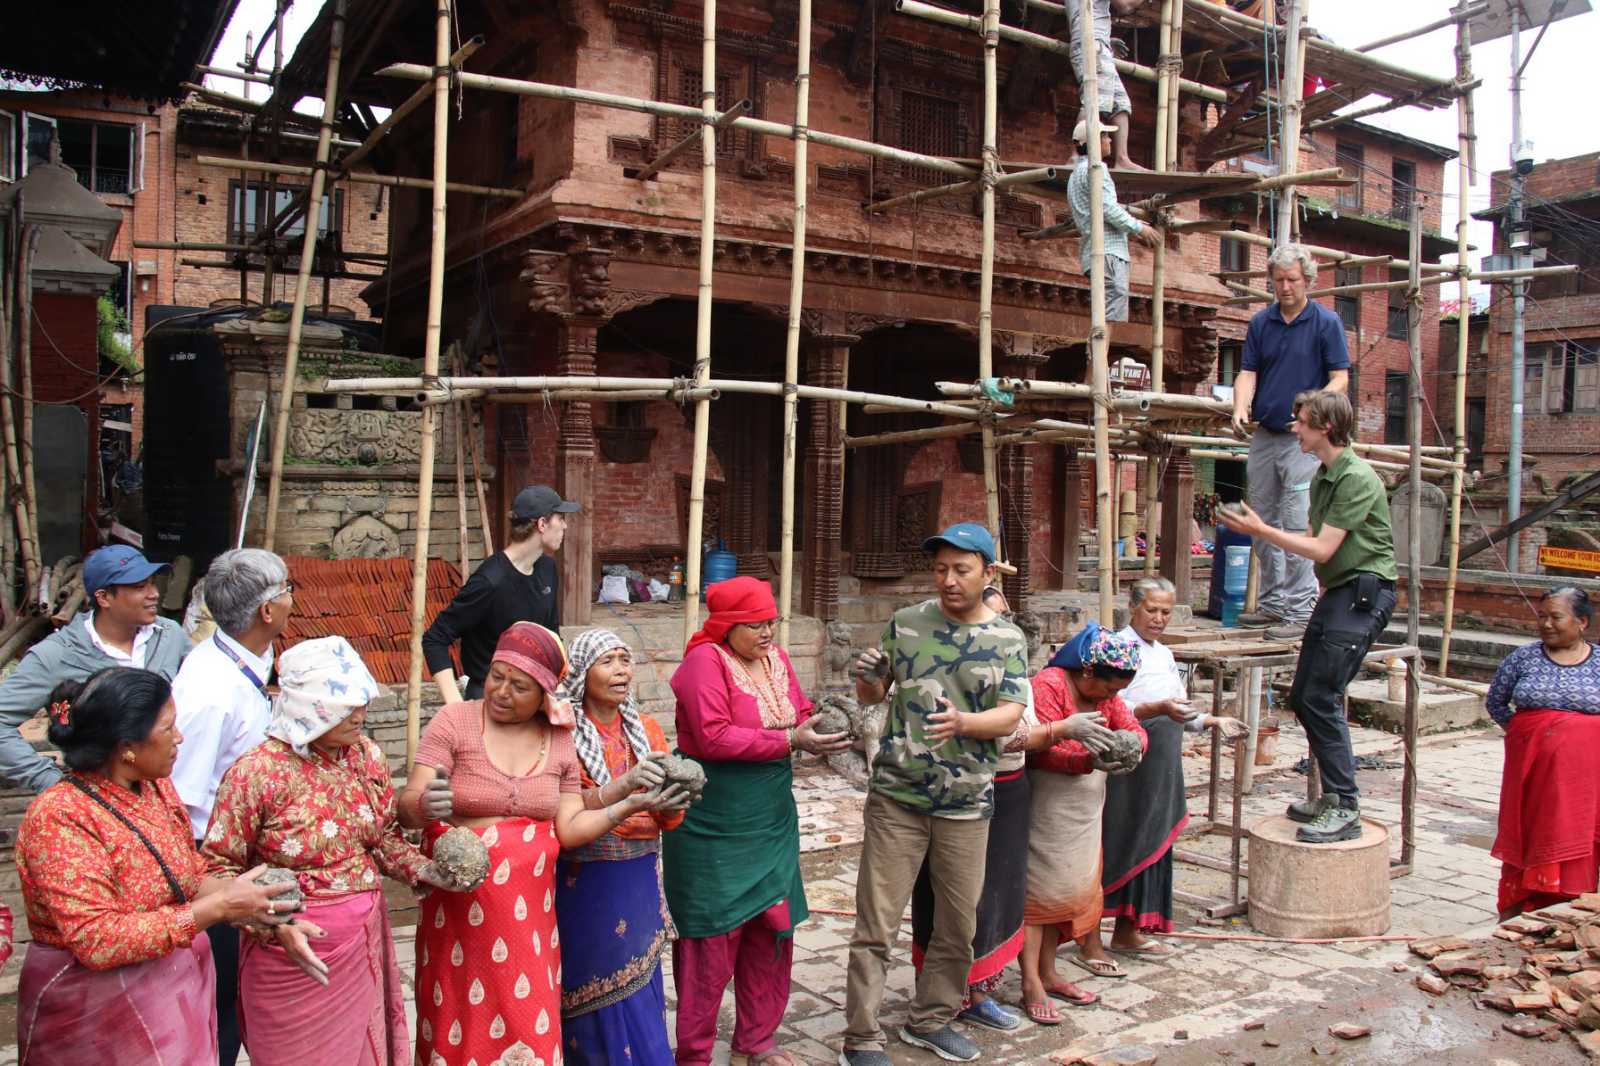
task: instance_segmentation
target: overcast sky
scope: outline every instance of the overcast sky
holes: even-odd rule
[[[1553,24],[1529,63],[1523,86],[1523,138],[1532,142],[1536,161],[1600,151],[1600,120],[1597,116],[1592,64],[1600,60],[1600,13],[1591,12]],[[1475,94],[1479,176],[1465,197],[1469,212],[1490,204],[1490,173],[1508,165],[1511,130],[1509,39],[1504,38],[1473,47],[1473,73],[1485,80]],[[1311,0],[1311,24],[1335,42],[1350,48],[1448,15],[1453,0]],[[1453,28],[1382,49],[1378,55],[1400,65],[1445,78],[1454,75]],[[1370,120],[1387,128],[1454,148],[1458,142],[1455,108],[1427,111],[1408,107]],[[256,41],[272,20],[273,0],[241,0],[213,63],[230,67],[245,54],[245,33],[254,32]],[[285,47],[287,56],[322,6],[314,0],[296,0],[285,15]],[[1460,204],[1456,166],[1446,167],[1444,217],[1445,232],[1452,235]],[[1488,254],[1491,232],[1486,224],[1474,223],[1471,238],[1479,256]],[[210,78],[211,85],[236,93],[241,83]],[[252,97],[264,98],[266,86],[251,86]],[[1524,34],[1524,52],[1535,35]],[[1592,7],[1593,0],[1569,0]],[[270,66],[270,43],[263,57]]]

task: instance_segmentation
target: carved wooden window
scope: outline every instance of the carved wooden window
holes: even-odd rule
[[[901,102],[898,143],[902,147],[929,155],[956,156],[963,151],[963,138],[960,124],[961,108],[957,102],[915,92],[904,92]],[[950,181],[939,171],[925,167],[907,166],[904,173],[906,178],[919,184],[933,185]]]
[[[669,47],[664,49],[658,64],[658,100],[699,108],[702,103],[703,79],[698,54]],[[752,62],[747,58],[719,55],[717,61],[716,108],[722,112],[746,97],[755,102],[754,87],[755,73]],[[657,119],[654,151],[660,153],[701,128],[698,119],[662,117]],[[746,131],[730,128],[717,133],[717,149],[719,161],[751,154],[753,137]],[[697,149],[679,157],[672,169],[696,169],[701,165]],[[757,106],[752,113],[760,113]]]
[[[973,126],[973,109],[958,94],[962,87],[923,76],[919,73],[904,72],[881,85],[879,92],[880,118],[880,139],[889,144],[924,154],[945,157],[970,157],[976,155],[976,136]],[[880,164],[879,175],[892,185],[922,187],[946,184],[956,179],[931,168],[894,162]],[[939,201],[936,206],[951,210],[964,211],[968,205],[959,200]]]

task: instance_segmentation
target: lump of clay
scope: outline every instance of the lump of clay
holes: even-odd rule
[[[433,861],[440,871],[457,884],[469,891],[482,883],[489,872],[489,858],[487,848],[478,834],[465,827],[455,827],[443,833],[435,843],[433,851]]]
[[[1136,769],[1141,761],[1143,752],[1136,734],[1128,731],[1116,731],[1112,749],[1103,755],[1097,756],[1093,761],[1095,768],[1113,774],[1129,773]]]
[[[855,750],[848,750],[829,754],[826,758],[827,765],[853,787],[860,791],[867,792],[870,773],[869,766],[863,754]]]
[[[290,890],[272,897],[277,906],[277,910],[281,912],[303,901],[304,895],[296,876],[292,871],[276,867],[269,867],[255,878],[256,885],[269,886],[287,883],[293,886]]]
[[[705,770],[695,760],[679,755],[673,754],[667,756],[662,763],[666,776],[658,792],[669,785],[675,784],[684,786],[690,794],[691,802],[698,802],[702,795],[706,784]]]
[[[817,734],[829,735],[853,732],[851,719],[847,710],[843,706],[834,705],[827,707],[811,717],[812,727]]]

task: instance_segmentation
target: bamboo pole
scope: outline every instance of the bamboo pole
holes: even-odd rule
[[[1184,84],[1182,77],[1182,39],[1185,10],[1184,5],[1185,0],[1174,0],[1170,39],[1164,42],[1164,46],[1173,59],[1174,66],[1169,76],[1171,82],[1167,131],[1167,160],[1170,168],[1181,169],[1179,153],[1180,99]]]
[[[998,112],[997,59],[1000,24],[999,0],[985,0],[980,27],[983,39],[983,74],[984,80],[982,166],[980,276],[978,322],[978,371],[980,380],[993,377],[992,323],[993,319],[993,282],[995,251],[995,182],[998,175]],[[996,560],[1003,562],[1006,556],[1001,520],[994,425],[991,417],[984,417],[981,430],[986,509],[986,524],[997,544]]]
[[[1089,161],[1090,222],[1090,293],[1091,329],[1089,338],[1094,435],[1100,624],[1112,628],[1114,615],[1113,560],[1114,514],[1109,451],[1109,400],[1108,335],[1105,310],[1106,286],[1104,251],[1103,182],[1106,168],[1101,153],[1102,126],[1098,95],[1098,51],[1093,35],[1093,0],[1078,0],[1077,30],[1079,34],[1084,70],[1079,89],[1086,118]]]
[[[21,429],[20,454],[22,479],[20,485],[26,505],[27,526],[26,531],[36,565],[27,590],[30,599],[37,594],[44,561],[42,554],[39,524],[39,498],[37,493],[33,427],[34,421],[33,359],[32,354],[33,284],[32,274],[33,262],[41,234],[38,225],[24,225],[23,253],[18,263],[20,287],[20,341]],[[0,397],[0,402],[9,403],[9,399]]]
[[[974,179],[922,190],[918,190],[885,200],[868,203],[864,209],[871,213],[883,213],[898,207],[965,193],[980,189],[984,184],[983,179]],[[1045,166],[998,175],[992,184],[998,187],[1032,184],[1055,180],[1060,172],[1054,167]]]
[[[434,127],[432,162],[432,222],[423,375],[426,380],[439,375],[446,246],[449,115],[449,75],[451,0],[436,0],[435,65],[437,72],[432,96]],[[414,763],[420,732],[423,634],[425,625],[429,539],[433,505],[436,407],[423,407],[420,424],[418,498],[411,595],[411,634],[407,694],[406,742],[408,767]],[[307,206],[307,234],[314,232],[321,191],[314,188]]]
[[[482,546],[485,560],[494,554],[494,529],[487,503],[481,466],[479,429],[476,420],[472,415],[472,406],[470,400],[464,405],[468,414],[469,450],[472,462],[475,493],[480,516]]]
[[[0,407],[10,411],[9,384],[9,368],[12,358],[12,328],[16,287],[0,273],[0,386]],[[4,519],[0,506],[0,608],[7,619],[16,615],[16,601],[14,575],[16,538],[13,523]],[[15,248],[13,215],[12,224],[0,232],[0,247],[6,260],[11,260]],[[0,500],[9,499],[11,484],[7,462],[0,456]]]
[[[1306,0],[1286,0],[1286,39],[1279,94],[1281,113],[1280,135],[1282,156],[1279,175],[1292,176],[1299,171],[1299,148],[1303,91],[1303,55],[1301,48],[1303,21],[1301,5]],[[1278,203],[1276,236],[1280,245],[1292,242],[1297,200],[1295,185],[1291,182],[1283,185]]]
[[[981,18],[922,3],[917,0],[896,0],[895,11],[946,25],[971,30],[981,30]],[[1010,41],[1057,54],[1070,59],[1069,45],[1050,37],[1007,25],[998,25],[998,35]],[[1185,91],[1211,101],[1225,104],[1230,101],[1226,90],[1182,79],[1180,83]],[[1120,73],[1144,81],[1153,83],[1157,81],[1157,70],[1125,60],[1116,60],[1115,65]]]
[[[639,112],[695,121],[715,121],[721,114],[713,110],[708,116],[701,108],[545,83],[461,72],[456,75],[456,82],[465,88],[505,92]],[[810,128],[805,133],[813,143],[969,178],[978,176],[974,168],[943,157],[906,150]],[[794,126],[744,116],[733,121],[732,126],[755,134],[793,139]],[[416,64],[397,63],[378,71],[380,75],[418,81],[431,77],[430,68]]]
[[[1174,0],[1162,0],[1158,33],[1159,51],[1153,170],[1164,174],[1169,164],[1167,129],[1172,102],[1172,67],[1175,60],[1171,50]],[[1153,391],[1163,392],[1165,347],[1164,343],[1165,315],[1166,242],[1164,235],[1153,250],[1151,312],[1151,385]],[[1147,543],[1143,561],[1143,573],[1148,577],[1156,573],[1156,532],[1159,528],[1159,463],[1147,463],[1145,470],[1145,487]]]
[[[284,459],[303,332],[306,300],[313,261],[334,121],[337,113],[337,90],[345,27],[345,0],[334,0],[335,6],[331,26],[324,100],[305,228],[286,345],[284,368],[272,438],[272,452],[263,547],[270,551],[275,545],[282,486]]]
[[[482,390],[472,390],[488,403],[512,403],[594,401],[613,402],[660,401],[684,403],[702,399],[715,400],[720,398],[720,390],[688,388],[682,389],[597,390],[567,390],[559,392],[529,392],[489,393]]]
[[[710,377],[716,193],[716,122],[719,117],[716,107],[716,0],[703,0],[702,39],[702,97],[699,113],[702,156],[701,209],[695,347],[694,380],[697,387],[705,387]],[[699,400],[695,406],[686,554],[684,636],[686,644],[698,627],[699,602],[701,597],[704,497],[710,422],[709,401]]]
[[[212,156],[199,156],[194,161],[202,166],[237,170],[241,164],[247,164],[251,169],[265,173],[292,176],[303,176],[326,172],[326,166],[310,167],[288,164],[252,161]],[[434,181],[424,178],[366,173],[345,173],[339,178],[350,183],[421,189],[431,189]],[[526,194],[525,190],[455,182],[446,182],[447,191],[505,199],[522,199]]]
[[[668,148],[652,160],[634,176],[636,180],[643,181],[649,180],[686,151],[699,144],[701,133],[697,129]],[[753,108],[752,102],[747,98],[740,100],[717,118],[713,125],[716,130],[721,131],[741,116],[748,115]],[[804,125],[803,120],[797,113],[796,125]]]
[[[1459,25],[1471,18],[1487,12],[1491,6],[1487,3],[1479,3],[1456,8],[1450,15],[1416,28],[1389,36],[1358,47],[1355,51],[1364,53],[1427,34],[1453,24]]]
[[[15,542],[22,557],[26,592],[31,593],[37,586],[41,569],[37,544],[30,539],[29,502],[21,490],[22,480],[15,425],[16,414],[13,396],[13,359],[31,359],[31,352],[12,349],[12,322],[21,311],[23,286],[28,283],[19,265],[5,295],[10,309],[4,337],[5,350],[0,363],[0,425],[4,431],[6,480],[15,521]],[[23,249],[22,233],[25,216],[25,194],[19,191],[13,216],[16,242],[12,247],[12,262],[20,265]],[[9,570],[2,575],[6,590],[7,600],[11,600],[12,576]]]
[[[804,288],[807,232],[808,144],[805,131],[809,123],[809,106],[811,55],[811,0],[799,0],[794,123],[796,133],[793,149],[793,190],[792,249],[788,318],[785,342],[783,413],[783,436],[779,602],[779,645],[789,649],[793,598],[795,485],[797,454],[796,438],[799,395],[791,386],[798,386],[800,338]]]
[[[455,471],[459,540],[459,570],[464,583],[470,572],[470,542],[465,470],[465,452],[464,437],[468,431],[467,400],[461,398],[452,407],[454,419],[454,435]],[[451,369],[457,372],[461,371],[461,358],[459,352],[452,346]]]
[[[1459,281],[1459,302],[1454,399],[1454,459],[1458,465],[1451,482],[1451,506],[1448,536],[1448,568],[1444,599],[1441,640],[1438,667],[1439,674],[1448,677],[1461,546],[1461,512],[1465,461],[1467,453],[1466,426],[1466,404],[1471,306],[1468,277],[1462,276]],[[1472,98],[1471,91],[1457,98],[1458,140],[1458,199],[1457,246],[1458,266],[1466,266],[1468,254],[1468,213],[1465,209],[1467,190],[1472,181],[1471,148],[1475,139],[1472,126]],[[1471,27],[1464,17],[1457,24],[1455,51],[1457,81],[1471,78]],[[1468,7],[1467,0],[1461,0],[1458,13]]]

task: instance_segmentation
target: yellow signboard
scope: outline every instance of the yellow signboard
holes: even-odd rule
[[[1542,566],[1596,573],[1600,573],[1600,551],[1567,548],[1544,545],[1538,549],[1538,562]]]

